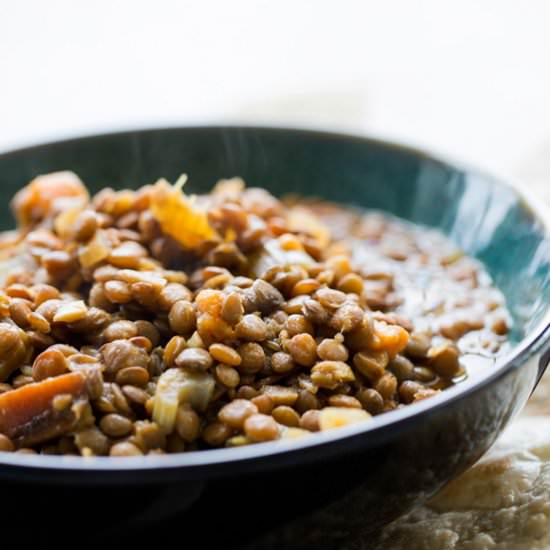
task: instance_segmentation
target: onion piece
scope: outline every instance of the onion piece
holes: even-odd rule
[[[167,370],[159,377],[154,397],[153,414],[153,421],[167,434],[172,432],[175,424],[178,407],[180,403],[189,403],[196,411],[204,411],[212,398],[215,386],[214,378],[210,374],[203,372],[195,372],[184,369],[172,368]]]

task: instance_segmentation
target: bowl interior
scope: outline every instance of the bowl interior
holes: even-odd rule
[[[413,222],[440,229],[468,253],[480,259],[505,295],[514,321],[513,340],[518,341],[541,321],[547,311],[550,298],[550,244],[546,239],[545,227],[516,191],[483,174],[451,165],[416,151],[369,139],[309,131],[237,127],[179,128],[123,132],[47,144],[0,155],[0,212],[3,221],[0,228],[7,229],[13,226],[8,202],[14,192],[37,174],[67,169],[77,172],[93,192],[107,185],[116,188],[133,187],[152,182],[162,175],[173,182],[183,171],[189,175],[188,189],[195,192],[207,191],[221,177],[243,176],[248,185],[266,187],[276,194],[293,193],[318,196],[339,202],[386,211]]]

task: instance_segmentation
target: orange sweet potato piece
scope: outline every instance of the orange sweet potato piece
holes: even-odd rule
[[[196,248],[206,241],[220,240],[219,236],[209,222],[207,212],[195,203],[194,197],[189,197],[183,193],[182,187],[187,177],[182,176],[173,187],[164,179],[159,180],[152,188],[150,199],[150,208],[153,215],[160,224],[163,232],[171,236],[188,249]]]
[[[369,346],[372,350],[383,350],[387,352],[390,357],[394,357],[405,348],[408,342],[409,336],[408,332],[402,327],[398,325],[391,325],[381,321],[375,320],[373,323],[373,330]]]
[[[71,373],[46,379],[40,382],[28,384],[19,388],[0,394],[0,432],[8,436],[19,446],[33,445],[63,434],[72,428],[76,419],[75,415],[70,408],[60,411],[56,410],[53,406],[53,400],[57,395],[70,394],[75,399],[86,395],[86,378],[80,371]]]
[[[199,313],[207,313],[216,318],[221,318],[221,312],[225,296],[221,291],[210,289],[204,289],[198,293],[195,299]]]
[[[79,204],[85,204],[89,198],[88,192],[84,185],[77,175],[69,171],[63,171],[38,176],[26,186],[16,193],[12,201],[11,205],[19,226],[24,227],[34,224],[49,215]]]

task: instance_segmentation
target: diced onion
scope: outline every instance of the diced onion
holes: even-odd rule
[[[372,416],[365,410],[356,408],[334,407],[327,407],[319,411],[319,423],[321,430],[331,429],[345,426],[361,422],[372,420]]]
[[[174,428],[179,403],[189,403],[196,411],[204,411],[212,398],[216,382],[210,374],[203,372],[194,372],[177,368],[173,368],[165,371],[159,378],[154,396],[153,419],[165,433],[171,433]]]

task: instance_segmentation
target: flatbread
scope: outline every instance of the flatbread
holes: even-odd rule
[[[538,416],[522,416],[508,428],[488,454],[469,470],[452,482],[425,506],[421,506],[389,525],[383,530],[375,547],[379,550],[484,550],[492,549],[507,550],[548,550],[550,546],[550,417]]]

